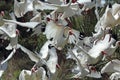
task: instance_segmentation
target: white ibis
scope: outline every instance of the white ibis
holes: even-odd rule
[[[50,55],[50,58],[46,61],[44,59],[41,58],[41,56],[39,56],[38,54],[37,55],[34,53],[26,48],[20,45],[19,45],[19,47],[22,51],[25,52],[29,57],[33,61],[37,63],[35,64],[35,68],[36,66],[42,66],[42,65],[46,65],[46,67],[48,67],[48,71],[50,71],[53,75],[56,70],[56,65],[57,65],[57,57],[56,56],[57,56],[56,53],[54,52],[55,50],[54,48],[51,48],[51,46],[49,46],[50,48],[49,49],[50,51],[48,53]],[[53,53],[50,52],[52,51]],[[51,62],[52,64],[50,64]],[[50,65],[48,65],[49,63]],[[52,51],[53,50],[53,51]]]
[[[55,47],[50,44],[48,46],[49,50],[48,55],[49,53],[49,59],[47,61],[48,68],[50,69],[51,73],[55,73],[56,71],[56,66],[60,67],[58,65],[58,58]]]
[[[116,25],[116,21],[117,21],[112,13],[112,5],[110,3],[106,8],[105,12],[101,18],[100,17],[100,21],[98,21],[95,27],[95,31],[97,32],[102,28],[104,30],[108,27],[112,28]]]
[[[78,67],[74,68],[75,75],[71,78],[82,78],[86,76],[94,78],[101,78],[101,76],[100,72],[92,70],[92,68],[90,71],[88,67],[92,67],[90,66],[87,67],[83,66],[83,61],[82,63],[83,57],[86,57],[83,55],[82,54],[80,51],[79,55],[75,55],[73,51],[71,51],[71,55],[74,57],[77,62],[77,66]],[[83,56],[79,57],[81,53],[81,55]],[[83,54],[84,54],[84,53],[83,52]],[[84,60],[85,60],[85,59],[84,58]],[[81,69],[82,69],[82,70],[81,71]],[[77,74],[76,75],[76,73],[77,73]]]
[[[26,0],[19,2],[16,0],[14,0],[14,12],[15,14],[18,18],[23,16],[29,11],[33,11],[33,0]]]
[[[6,47],[7,50],[11,50],[12,48],[16,48],[18,42],[18,38],[19,32],[16,28],[16,24],[14,23],[5,22],[3,26],[1,28],[0,26],[0,30],[2,30],[6,35],[7,33],[7,35],[10,39],[10,45],[9,43],[8,47]],[[14,14],[12,13],[10,13],[10,15],[12,19],[12,20],[16,20]]]
[[[72,52],[70,52],[73,57],[74,57],[77,62],[79,69],[79,73],[78,73],[75,75],[70,78],[77,78],[81,77],[81,78],[86,76],[89,72],[89,70],[82,66],[81,63],[74,53],[73,54],[72,50],[69,50]]]
[[[34,72],[29,71],[31,70],[23,70],[21,71],[19,76],[19,80],[29,80],[27,79],[32,80],[36,80],[34,79],[39,80],[46,80],[47,79],[45,70],[43,70],[45,69],[41,67],[39,68]]]
[[[104,56],[100,53],[103,53],[101,52],[107,49],[111,47],[110,46],[116,41],[114,40],[110,40],[109,42],[109,39],[110,35],[108,34],[106,34],[104,40],[99,41],[96,45],[93,45],[93,46],[88,52],[82,48],[82,47],[77,45],[86,55],[87,57],[88,55],[88,61],[87,59],[88,62],[86,63],[90,64],[94,64],[98,62],[100,60],[102,60],[100,59]]]
[[[18,35],[19,35],[19,31],[16,29],[16,24],[13,23],[6,23],[2,27],[0,27],[0,30],[2,30],[5,34],[7,34],[8,37],[10,38],[10,42],[9,45],[6,47],[7,50],[12,50],[12,52],[10,54],[5,60],[1,62],[2,65],[3,63],[7,62],[8,60],[12,58],[12,57],[16,51],[17,48],[17,44],[18,44]],[[13,13],[10,14],[11,17],[13,20],[15,20],[15,16],[13,15]],[[13,50],[12,49],[13,49]]]

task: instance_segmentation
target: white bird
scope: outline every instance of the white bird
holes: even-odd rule
[[[106,34],[104,40],[99,41],[96,45],[93,45],[93,46],[88,52],[85,50],[80,46],[76,45],[77,46],[86,54],[87,57],[88,55],[88,61],[87,59],[88,62],[86,63],[90,64],[94,64],[98,62],[100,60],[102,60],[100,59],[104,56],[100,53],[103,53],[101,52],[107,49],[111,47],[110,46],[116,41],[114,39],[109,41],[110,34]]]
[[[106,64],[105,65],[101,70],[101,73],[107,73],[112,72],[110,73],[115,72],[120,72],[120,60],[116,59],[115,59],[111,61]]]
[[[62,49],[66,43],[71,43],[69,44],[73,43],[74,44],[79,38],[79,36],[80,32],[69,27],[65,27],[61,25],[58,25],[52,21],[49,21],[47,25],[46,26],[45,34],[48,40],[49,39],[53,38],[54,44],[56,44],[55,47],[59,48],[57,49]]]
[[[116,21],[117,21],[112,13],[112,5],[110,3],[106,8],[105,13],[103,15],[100,19],[100,21],[98,21],[95,27],[95,32],[97,32],[102,28],[104,30],[108,27],[112,28],[116,25]]]
[[[45,34],[48,40],[51,40],[49,39],[53,38],[54,42],[58,44],[55,46],[60,47],[59,45],[63,45],[62,44],[64,40],[63,36],[64,28],[65,27],[56,25],[53,21],[52,21],[48,22],[48,24],[46,26]]]
[[[72,50],[70,50],[71,52],[70,51],[71,55],[72,56],[73,56],[77,62],[77,64],[79,68],[79,73],[78,73],[71,77],[72,78],[79,78],[80,77],[81,78],[86,76],[89,72],[89,70],[81,65],[81,63],[74,53],[73,54]]]
[[[18,44],[18,35],[19,35],[19,31],[16,29],[16,24],[15,23],[6,23],[2,27],[0,27],[0,30],[2,30],[5,34],[7,34],[7,35],[10,38],[10,42],[9,45],[6,48],[7,50],[12,50],[12,52],[10,54],[4,61],[1,62],[2,65],[3,63],[7,62],[8,60],[11,59],[14,54],[16,52],[16,49],[17,49],[17,44]],[[13,20],[15,20],[15,17],[13,13],[10,14],[11,17]],[[13,50],[12,49],[13,49]]]
[[[56,71],[56,66],[58,66],[58,58],[55,47],[50,44],[48,46],[49,50],[48,55],[49,53],[49,59],[47,61],[48,68],[50,69],[51,73],[53,73],[53,75]]]
[[[18,40],[17,41],[19,33],[19,32],[16,28],[16,24],[14,23],[5,22],[3,26],[0,27],[0,30],[4,32],[10,39],[10,45],[9,43],[8,47],[5,48],[9,50],[16,47]],[[14,14],[12,13],[10,13],[11,18],[14,20],[16,20]]]
[[[90,71],[88,67],[89,67],[91,66],[87,66],[87,67],[83,66],[83,64],[81,60],[81,58],[85,57],[83,56],[82,55],[80,59],[79,55],[78,56],[74,54],[75,53],[71,50],[70,49],[71,53],[71,56],[73,56],[77,62],[77,68],[76,69],[74,68],[75,75],[71,78],[82,78],[86,76],[96,78],[101,78],[101,76],[100,72],[95,71],[91,70]],[[78,53],[80,54],[82,53]],[[81,69],[82,69],[82,70],[81,71]],[[76,75],[76,73],[77,73],[77,74]]]
[[[76,0],[78,1],[74,4],[83,5],[82,10],[82,11],[86,11],[93,8],[94,6],[95,8],[95,12],[97,20],[101,19],[100,18],[98,12],[98,7],[104,7],[104,3],[106,3],[101,1],[103,0]]]
[[[34,72],[29,71],[31,70],[23,70],[21,71],[19,76],[19,80],[29,80],[27,79],[32,80],[46,80],[47,78],[46,77],[46,73],[44,69],[44,68],[41,67],[39,68]]]
[[[6,61],[4,64],[0,64],[0,80],[4,72],[7,68],[8,67],[8,63]]]
[[[50,57],[46,62],[45,60],[41,58],[41,55],[40,57],[37,53],[37,55],[31,51],[24,47],[20,45],[19,46],[19,47],[22,51],[26,53],[32,61],[36,62],[35,67],[38,66],[46,65],[48,69],[48,71],[49,71],[53,74],[56,70],[57,60],[57,56],[55,52],[54,53],[55,49],[53,48],[49,48],[50,51],[47,53],[51,56]],[[50,64],[51,62],[52,64],[53,65]],[[49,47],[51,47],[50,45]],[[53,52],[53,53],[52,54],[52,52]],[[51,65],[48,65],[49,64]]]
[[[29,11],[33,11],[33,0],[26,0],[19,2],[16,0],[14,0],[14,12],[15,14],[18,18],[23,16]]]

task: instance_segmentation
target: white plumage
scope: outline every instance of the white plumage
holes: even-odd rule
[[[19,2],[16,0],[14,0],[14,12],[15,14],[18,18],[23,16],[29,11],[33,11],[33,0],[26,0]]]
[[[106,64],[105,65],[101,70],[101,73],[105,73],[106,72],[107,73],[112,72],[110,73],[115,72],[120,72],[120,61],[117,59],[115,59],[111,61]]]

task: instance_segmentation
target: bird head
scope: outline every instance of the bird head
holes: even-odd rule
[[[2,12],[1,10],[0,15],[3,16],[5,15],[3,10]]]

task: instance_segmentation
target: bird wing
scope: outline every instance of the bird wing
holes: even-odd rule
[[[31,28],[35,28],[40,22],[24,22],[26,23],[15,21],[16,20],[12,20],[2,19],[6,22],[13,23],[15,23],[23,27]]]
[[[50,4],[42,2],[38,0],[34,0],[33,3],[33,5],[35,9],[46,10],[55,10],[56,8],[56,7]]]
[[[101,69],[101,73],[108,72],[115,72],[120,70],[120,61],[116,59],[114,60],[113,60],[109,62]]]
[[[1,32],[2,31],[10,37],[11,37],[11,38],[16,36],[16,28],[10,23],[6,23],[0,27]]]
[[[54,47],[50,49],[49,52],[50,57],[49,58],[47,62],[47,65],[49,69],[51,72],[51,73],[55,73],[56,71],[56,66],[58,63],[58,57],[56,51],[56,49]]]
[[[44,1],[51,4],[55,4],[60,5],[63,3],[59,0],[46,0]]]
[[[41,58],[34,53],[28,49],[19,44],[20,45],[18,45],[21,50],[28,55],[31,60],[37,63],[40,59]]]
[[[80,72],[72,77],[73,78],[83,77],[87,75],[88,73],[89,75],[89,70],[88,69],[83,67],[80,61],[77,57],[73,52],[71,49],[71,54],[76,60],[80,70]]]
[[[13,50],[7,58],[0,63],[1,65],[5,63],[12,58],[16,51],[16,49],[13,49]]]

